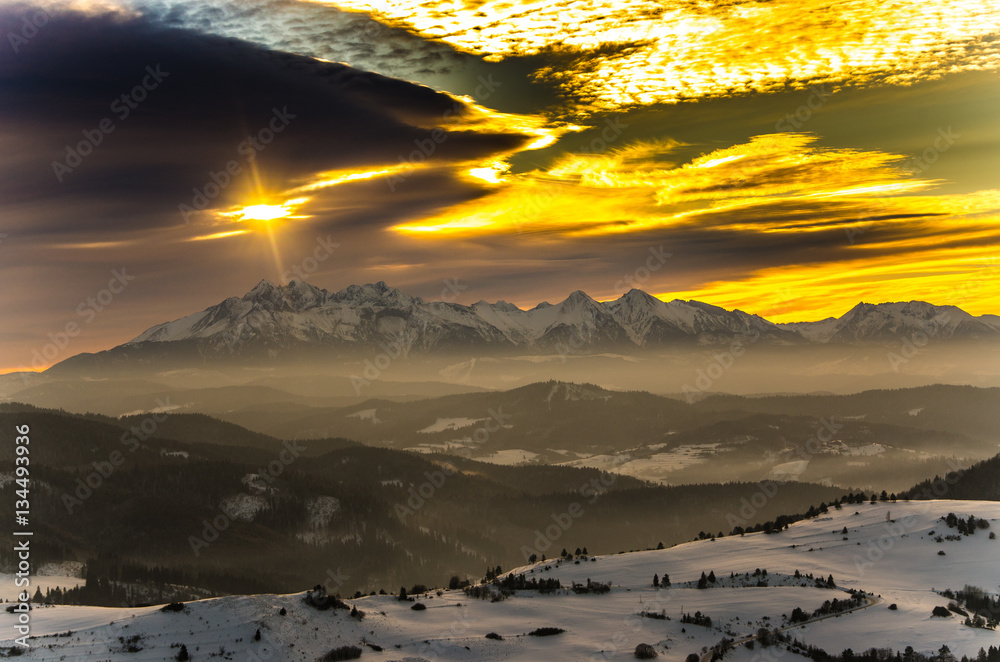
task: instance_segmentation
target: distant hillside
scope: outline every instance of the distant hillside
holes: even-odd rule
[[[990,459],[978,463],[962,471],[948,473],[920,483],[905,493],[908,498],[928,498],[927,494],[937,498],[1000,501],[1000,454]]]
[[[278,439],[310,440],[310,449],[334,450],[330,440],[350,440],[371,446],[466,458],[497,464],[560,465],[606,471],[670,485],[775,479],[829,484],[848,489],[903,491],[924,478],[949,470],[952,459],[963,468],[1000,452],[1000,388],[942,385],[890,390],[870,390],[850,395],[779,395],[756,397],[710,394],[692,401],[640,391],[611,390],[596,385],[549,380],[503,390],[440,394],[447,384],[374,382],[372,397],[344,398],[335,394],[342,379],[313,377],[296,384],[294,378],[254,375],[255,384],[186,388],[141,380],[62,380],[33,385],[11,398],[30,397],[33,404],[125,417],[89,417],[113,425],[137,425],[152,412],[163,412],[155,436],[173,441],[269,447]],[[410,393],[403,397],[376,393]]]
[[[693,403],[648,393],[613,391],[592,385],[549,381],[504,391],[464,394],[406,402],[373,399],[349,407],[255,406],[218,413],[218,417],[265,433],[303,439],[340,436],[383,447],[441,453],[498,463],[556,464],[597,468],[667,484],[758,480],[767,477],[829,483],[846,488],[901,490],[947,467],[945,458],[954,458],[964,466],[997,454],[1000,423],[1000,389],[947,386],[867,392],[849,396],[782,396],[762,397],[712,396]]]
[[[912,388],[880,389],[866,389],[858,393],[842,395],[825,394],[752,396],[711,395],[699,403],[702,408],[709,411],[741,410],[751,412],[782,414],[794,413],[818,417],[856,417],[867,422],[892,424],[915,428],[943,430],[966,434],[995,444],[1000,442],[1000,388],[980,388],[972,386],[937,384]]]
[[[176,597],[242,592],[287,591],[315,584],[334,564],[350,577],[343,592],[445,581],[450,575],[478,576],[486,566],[523,564],[522,547],[537,544],[541,532],[556,526],[550,548],[588,546],[595,554],[686,541],[703,532],[731,531],[731,518],[761,487],[745,483],[656,488],[633,478],[608,474],[596,469],[549,466],[506,467],[446,456],[429,456],[359,445],[340,439],[282,441],[204,416],[151,414],[118,420],[5,405],[0,413],[0,427],[31,426],[33,563],[86,562],[94,578],[127,578],[127,595],[107,583],[89,599],[105,604],[146,601],[149,592]],[[745,518],[757,523],[838,497],[844,491],[818,485],[787,484]],[[0,480],[0,497],[13,502],[16,483]],[[0,551],[0,570],[11,570],[15,561],[12,550]],[[0,447],[0,460],[13,467],[14,447]],[[0,526],[13,528],[13,511],[0,511]]]

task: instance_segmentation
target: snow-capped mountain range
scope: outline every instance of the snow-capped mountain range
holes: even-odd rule
[[[471,305],[425,301],[382,283],[350,286],[338,292],[330,292],[300,281],[282,287],[264,280],[241,298],[233,297],[196,314],[151,328],[125,345],[135,347],[150,343],[195,341],[207,348],[223,351],[256,344],[278,347],[302,343],[333,345],[379,344],[401,347],[407,351],[458,348],[512,348],[572,352],[584,349],[653,346],[667,342],[727,343],[739,338],[791,344],[804,338],[757,316],[696,302],[662,301],[635,289],[613,302],[600,303],[581,291],[575,291],[559,304],[542,303],[526,311],[502,300],[492,304],[482,300]]]
[[[897,341],[902,337],[920,333],[926,334],[928,338],[950,339],[965,338],[975,339],[1000,337],[1000,316],[992,315],[974,316],[955,306],[938,306],[919,301],[877,304],[860,303],[841,317],[812,322],[780,324],[781,328],[796,332],[810,340],[826,343],[841,343]],[[910,341],[922,344],[922,339],[918,336]]]
[[[433,301],[429,302],[378,282],[331,292],[298,280],[282,287],[264,280],[242,297],[232,297],[193,315],[152,327],[112,352],[132,356],[146,352],[162,355],[168,347],[183,347],[203,358],[280,353],[289,349],[342,349],[381,348],[392,353],[428,352],[438,350],[516,350],[521,352],[568,353],[614,350],[624,351],[677,345],[724,346],[735,342],[780,345],[895,342],[919,334],[940,339],[1000,339],[1000,316],[975,317],[953,306],[936,306],[922,302],[871,304],[861,303],[843,316],[815,322],[775,324],[759,316],[695,301],[663,301],[635,288],[614,301],[600,302],[578,290],[556,305],[545,302],[526,310],[501,300],[494,303],[480,301],[471,305]]]

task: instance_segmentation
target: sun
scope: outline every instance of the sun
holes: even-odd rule
[[[237,207],[221,214],[224,216],[242,222],[259,222],[268,227],[272,226],[280,219],[304,218],[294,215],[299,207],[309,200],[303,197],[287,200],[279,204],[273,204],[258,202],[242,207]]]
[[[270,221],[281,218],[288,217],[292,212],[283,205],[256,204],[245,207],[238,211],[239,216],[243,220]]]
[[[274,261],[276,273],[284,274],[277,236],[281,229],[281,223],[290,219],[302,219],[308,217],[296,214],[298,208],[309,201],[309,197],[300,197],[287,200],[279,204],[272,204],[261,202],[259,198],[252,204],[241,207],[235,207],[228,211],[221,212],[221,216],[243,223],[251,224],[253,230],[266,236]]]

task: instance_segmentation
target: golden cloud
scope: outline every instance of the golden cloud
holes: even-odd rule
[[[867,256],[838,262],[807,265],[790,265],[760,270],[740,280],[710,282],[690,290],[659,295],[666,299],[694,299],[729,308],[747,308],[773,322],[813,321],[829,317],[839,317],[860,301],[875,303],[890,301],[922,300],[955,305],[972,314],[988,314],[1000,309],[1000,293],[994,285],[1000,278],[1000,239],[994,234],[994,245],[985,248],[975,247],[929,250],[871,258]]]
[[[761,232],[792,232],[826,229],[858,218],[951,213],[958,201],[948,200],[949,209],[935,207],[935,199],[895,197],[932,188],[935,181],[913,178],[899,166],[904,157],[883,152],[815,147],[816,136],[797,132],[756,136],[746,143],[715,151],[680,165],[668,160],[677,143],[667,142],[638,143],[604,154],[568,154],[556,160],[548,170],[506,176],[491,194],[444,210],[435,216],[395,226],[396,231],[427,236],[494,234],[552,233],[570,235],[629,233],[682,226]],[[985,195],[986,205],[996,201]]]
[[[369,14],[389,25],[404,27],[430,39],[444,41],[459,50],[494,60],[550,52],[559,62],[537,72],[541,78],[556,82],[575,101],[573,112],[591,112],[699,98],[769,91],[821,83],[833,84],[882,82],[904,85],[950,72],[1000,69],[1000,4],[967,0],[873,2],[869,0],[784,0],[728,3],[645,0],[341,0],[335,2],[317,2]]]
[[[489,195],[447,209],[432,217],[394,226],[396,231],[424,241],[483,236],[536,237],[540,234],[563,241],[581,237],[638,234],[683,238],[686,233],[718,233],[723,241],[759,243],[753,238],[780,234],[790,239],[786,265],[751,270],[740,277],[703,283],[688,291],[664,293],[665,298],[694,298],[730,308],[753,305],[753,310],[779,322],[828,315],[840,315],[861,298],[877,301],[913,298],[946,301],[985,312],[1000,307],[1000,295],[983,286],[971,291],[968,284],[996,282],[981,277],[985,265],[1000,264],[1000,190],[990,190],[958,195],[933,194],[937,181],[918,178],[904,168],[905,157],[885,152],[817,147],[813,135],[785,133],[753,137],[749,142],[711,152],[681,165],[670,161],[677,143],[648,141],[601,155],[569,153],[546,170],[506,175]],[[826,231],[825,248],[804,261],[795,251],[795,236]]]

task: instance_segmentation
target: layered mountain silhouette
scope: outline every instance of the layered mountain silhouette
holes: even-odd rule
[[[937,306],[924,302],[859,304],[841,317],[812,322],[776,324],[756,315],[693,301],[663,301],[635,288],[614,301],[600,302],[577,290],[557,305],[544,302],[526,310],[501,300],[494,303],[483,301],[468,305],[435,301],[429,302],[378,282],[331,292],[297,280],[281,287],[264,279],[249,292],[183,318],[151,327],[127,343],[95,355],[79,355],[60,364],[63,368],[94,363],[189,359],[278,358],[320,352],[331,354],[376,349],[394,354],[429,353],[456,350],[486,353],[507,350],[529,353],[577,353],[638,350],[672,346],[725,346],[735,342],[780,345],[853,344],[897,342],[906,337],[963,340],[1000,339],[1000,318],[994,315],[974,316],[954,306]]]

